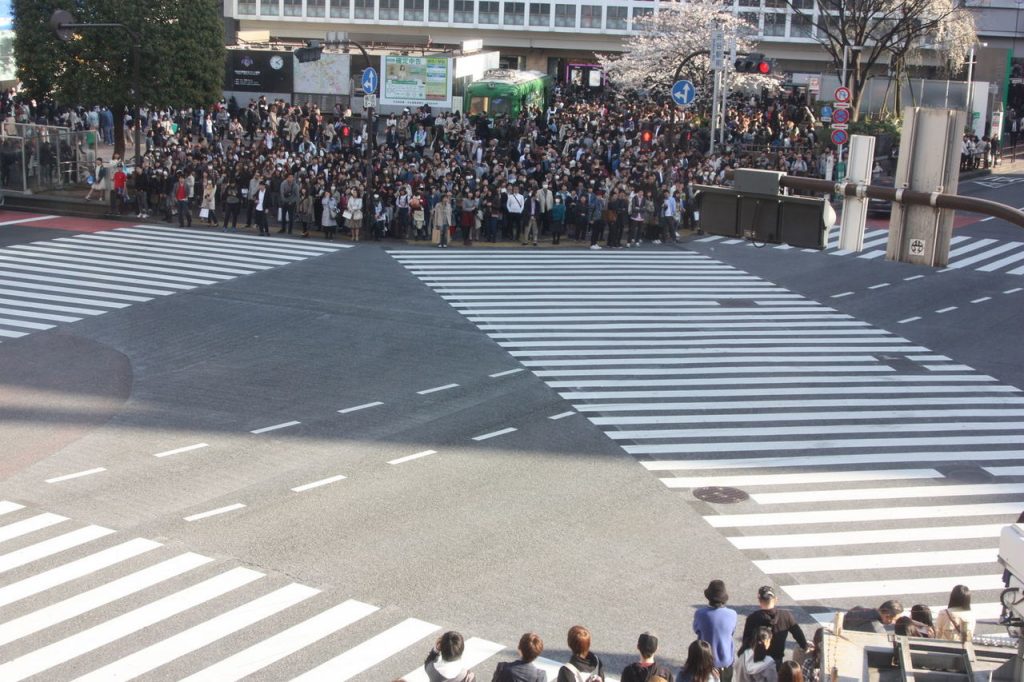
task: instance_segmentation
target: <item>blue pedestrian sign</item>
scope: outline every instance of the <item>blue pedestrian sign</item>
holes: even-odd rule
[[[680,106],[685,106],[693,103],[696,95],[696,89],[693,83],[688,80],[679,80],[674,83],[672,87],[671,94],[673,101]]]
[[[379,83],[378,75],[375,69],[371,67],[367,67],[362,73],[361,83],[364,93],[368,95],[375,93]]]
[[[820,111],[820,115],[822,119],[831,119],[833,112],[832,107],[825,105],[827,106],[822,106]]]

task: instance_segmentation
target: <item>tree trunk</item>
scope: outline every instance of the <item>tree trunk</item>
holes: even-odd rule
[[[120,104],[112,107],[112,112],[114,120],[114,154],[118,154],[122,160],[128,159],[125,153],[125,137],[124,120],[126,107]]]

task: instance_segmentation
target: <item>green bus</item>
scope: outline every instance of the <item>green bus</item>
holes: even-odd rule
[[[484,73],[482,78],[467,85],[463,96],[463,112],[468,115],[485,115],[492,118],[501,114],[511,118],[517,118],[521,112],[535,108],[543,112],[547,110],[551,100],[553,80],[549,75],[538,71],[526,71],[502,69],[490,69]]]

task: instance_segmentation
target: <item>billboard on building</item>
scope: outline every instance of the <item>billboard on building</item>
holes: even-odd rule
[[[251,50],[227,50],[224,90],[233,92],[272,93],[293,93],[294,59],[290,51]]]
[[[349,95],[351,88],[351,56],[346,54],[322,52],[320,61],[301,63],[296,59],[294,65],[294,92],[308,94],[343,95]]]
[[[381,92],[380,102],[385,105],[416,106],[428,104],[432,107],[450,108],[452,100],[452,63],[449,57],[418,57],[394,55],[386,55],[382,57]]]

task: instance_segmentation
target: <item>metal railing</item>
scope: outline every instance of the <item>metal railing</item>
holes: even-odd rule
[[[70,128],[8,122],[3,125],[0,141],[0,187],[9,192],[37,192],[84,184],[99,153],[99,135],[97,131],[75,131]]]

